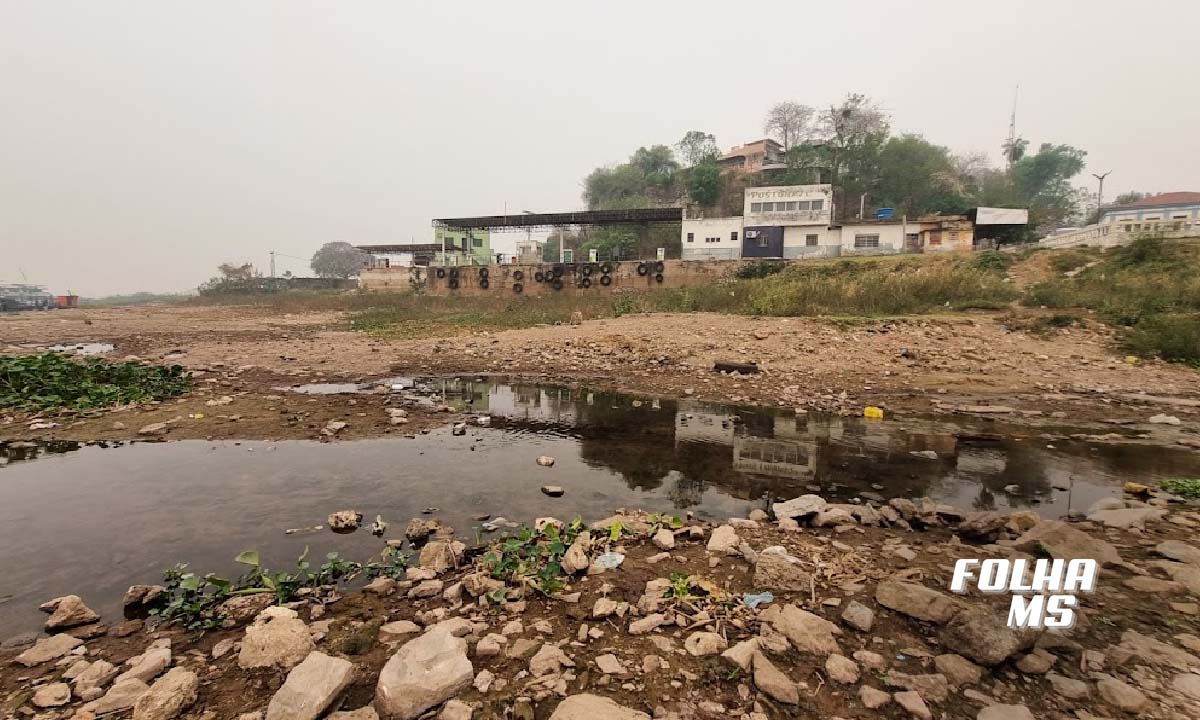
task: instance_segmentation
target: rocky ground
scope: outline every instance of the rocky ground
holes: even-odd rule
[[[566,584],[546,596],[525,585],[506,584],[485,572],[497,556],[466,550],[447,527],[417,519],[404,532],[418,547],[404,579],[377,578],[359,593],[326,588],[281,607],[270,607],[272,594],[238,597],[223,604],[224,627],[200,635],[149,621],[99,618],[75,595],[46,603],[46,636],[7,641],[0,657],[0,712],[5,718],[83,719],[131,715],[135,720],[333,718],[551,718],[555,720],[662,718],[972,718],[978,720],[1138,718],[1195,718],[1200,710],[1200,548],[1185,541],[1200,527],[1197,505],[1130,486],[1139,495],[1102,501],[1071,522],[1041,520],[1032,513],[965,512],[925,500],[833,505],[810,494],[716,526],[624,511],[573,537],[569,548],[550,548],[566,572]],[[1079,621],[1067,631],[1021,631],[1006,627],[1009,594],[949,593],[954,561],[959,558],[1029,558],[1094,559],[1102,565],[1095,593],[1082,595]],[[159,588],[138,585],[126,596],[130,616],[155,603]],[[537,526],[558,528],[562,523],[546,517]],[[558,531],[543,530],[546,548]]]
[[[0,316],[0,352],[31,352],[54,343],[109,342],[116,346],[110,357],[182,364],[196,374],[196,391],[175,401],[78,417],[39,417],[13,413],[0,416],[0,438],[112,440],[136,438],[144,426],[167,422],[162,433],[171,438],[258,439],[319,438],[330,421],[347,423],[338,437],[351,438],[410,432],[447,421],[445,416],[414,413],[402,429],[392,423],[386,396],[302,396],[280,389],[301,383],[369,380],[396,374],[491,373],[569,383],[590,383],[637,393],[859,414],[866,405],[883,406],[889,413],[972,414],[1037,425],[1090,425],[1105,433],[1117,425],[1165,444],[1200,445],[1194,419],[1200,411],[1200,390],[1194,369],[1150,361],[1130,364],[1115,350],[1110,333],[1096,322],[1039,336],[1009,329],[1003,313],[977,313],[878,321],[839,322],[807,318],[755,318],[709,314],[638,315],[508,331],[463,333],[423,339],[383,338],[355,332],[342,315],[326,312],[281,314],[267,308],[174,306],[75,310]],[[713,372],[715,361],[755,362],[762,372],[745,376]]]

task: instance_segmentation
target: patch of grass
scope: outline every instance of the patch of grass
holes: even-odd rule
[[[786,266],[782,261],[761,261],[749,264],[743,266],[736,271],[735,276],[739,279],[757,279],[767,277],[783,271]]]
[[[1059,273],[1066,273],[1077,269],[1085,265],[1093,259],[1092,256],[1081,251],[1077,251],[1073,250],[1060,253],[1054,255],[1049,259],[1049,263],[1052,269]]]
[[[1200,259],[1200,247],[1194,244],[1168,242],[1152,237],[1141,237],[1128,246],[1117,248],[1106,253],[1100,263],[1070,278],[1060,278],[1031,286],[1022,301],[1026,305],[1060,309],[1085,308],[1094,310],[1103,322],[1122,329],[1120,340],[1126,350],[1141,357],[1160,357],[1168,361],[1200,364],[1200,280],[1193,271]]]
[[[1011,254],[992,249],[988,249],[979,252],[975,254],[973,264],[976,269],[995,272],[1004,272],[1015,262],[1015,258]]]
[[[76,359],[59,353],[44,353],[37,355],[20,355],[0,356],[0,407],[35,412],[49,410],[85,410],[122,404],[131,404],[174,397],[188,391],[191,383],[182,366],[155,366],[132,362],[116,363],[97,358]]]
[[[1187,498],[1200,498],[1200,478],[1192,478],[1188,479],[1169,479],[1162,482],[1161,487],[1168,492]]]

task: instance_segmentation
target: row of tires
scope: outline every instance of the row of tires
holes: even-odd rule
[[[612,273],[617,263],[606,263],[597,264],[589,263],[580,266],[578,270],[579,278],[575,287],[586,289],[593,285],[592,277],[597,271],[601,274],[598,281],[601,286],[608,286],[612,284]],[[567,271],[567,266],[557,265],[547,271],[537,270],[532,278],[535,282],[549,284],[556,292],[564,287],[563,277]],[[653,279],[658,283],[663,283],[665,264],[661,261],[640,262],[636,269],[637,274],[644,277],[653,273]],[[461,269],[440,267],[435,270],[436,277],[440,279],[449,278],[446,285],[451,289],[459,289]],[[512,288],[515,293],[522,293],[524,289],[525,272],[521,270],[517,270],[512,273],[514,284]],[[490,285],[489,269],[481,266],[478,270],[477,286],[481,289],[488,289]]]

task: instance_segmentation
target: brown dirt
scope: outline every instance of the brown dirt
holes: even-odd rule
[[[1152,361],[1127,364],[1113,346],[1111,334],[1097,322],[1036,336],[1006,330],[1002,313],[983,312],[895,319],[842,321],[805,318],[759,318],[710,314],[657,314],[585,321],[581,324],[414,339],[378,337],[352,331],[342,315],[326,312],[277,314],[268,309],[230,306],[172,306],[73,310],[0,316],[0,352],[28,352],[56,342],[113,342],[115,359],[130,355],[153,361],[178,362],[197,372],[196,390],[176,401],[103,413],[98,417],[57,419],[60,426],[48,431],[27,431],[27,415],[0,416],[0,438],[129,439],[146,423],[174,420],[169,438],[312,439],[331,418],[351,424],[339,437],[354,438],[414,431],[447,420],[446,415],[414,415],[412,424],[398,428],[388,424],[382,396],[304,396],[285,393],[277,388],[307,382],[357,381],[394,374],[499,374],[598,384],[640,393],[860,414],[865,405],[881,405],[891,414],[956,413],[961,406],[1002,405],[1015,409],[1004,418],[1034,424],[1064,417],[1076,425],[1120,418],[1168,442],[1197,439],[1188,421],[1181,426],[1137,425],[1160,411],[1186,417],[1198,408],[1128,398],[1140,394],[1196,399],[1200,394],[1194,369]],[[712,373],[713,361],[758,362],[761,374],[741,377]],[[228,406],[204,405],[224,395],[235,398]],[[185,351],[180,360],[162,360],[175,350]]]

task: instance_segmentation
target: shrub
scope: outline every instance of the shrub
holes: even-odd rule
[[[1063,273],[1069,272],[1085,265],[1090,261],[1090,257],[1082,252],[1070,251],[1052,256],[1049,261],[1050,265],[1056,272]]]
[[[786,266],[783,262],[777,261],[760,261],[755,263],[742,266],[736,271],[735,276],[740,279],[757,279],[767,277],[778,273],[784,270]]]
[[[182,394],[190,388],[190,380],[179,364],[168,367],[129,362],[116,363],[97,358],[75,359],[63,354],[50,352],[38,355],[0,356],[0,406],[33,412],[47,410],[79,410],[164,399]]]
[[[1162,314],[1149,316],[1141,319],[1123,338],[1124,345],[1130,352],[1142,356],[1156,356],[1168,361],[1185,363],[1200,366],[1200,314]]]
[[[979,252],[975,255],[974,262],[975,268],[983,271],[1002,272],[1007,270],[1014,262],[1014,258],[1008,253],[992,249]]]

